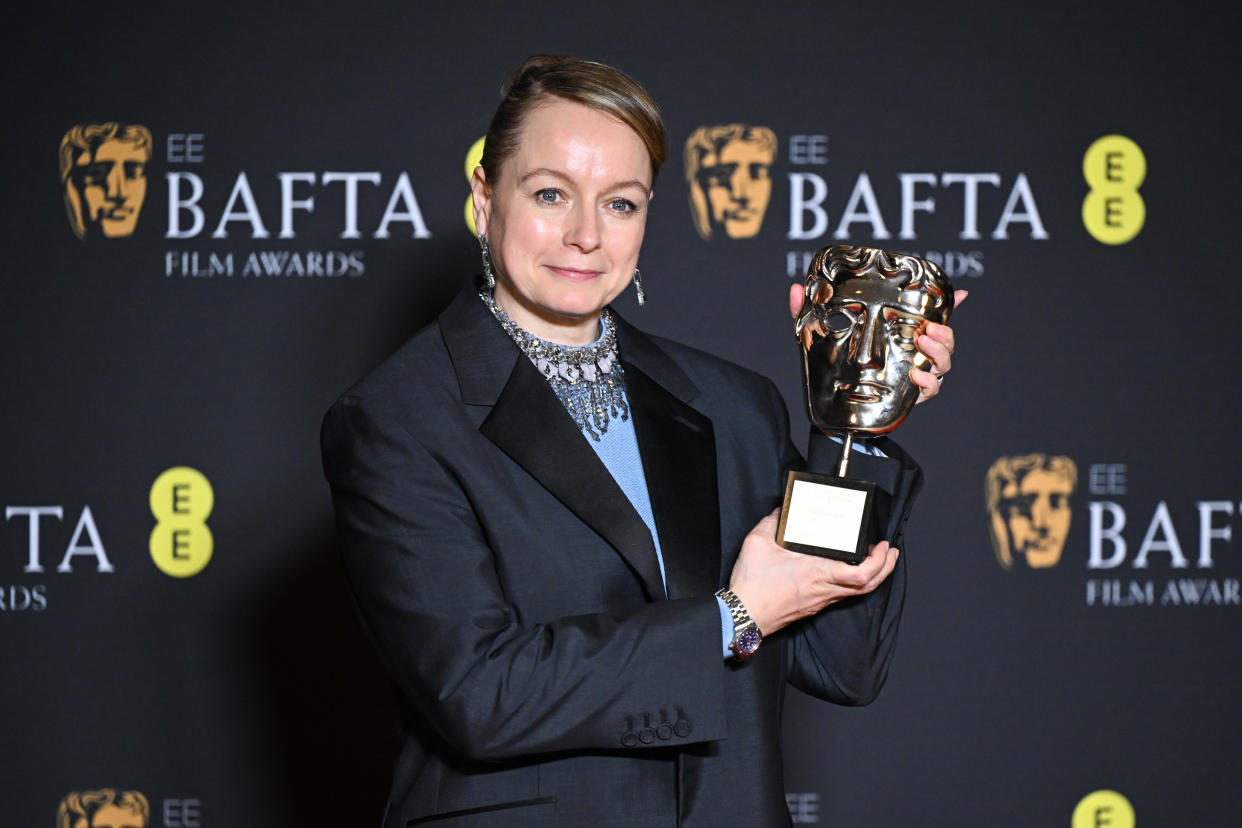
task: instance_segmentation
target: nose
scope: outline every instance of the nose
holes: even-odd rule
[[[600,229],[599,218],[594,209],[587,205],[576,205],[570,210],[565,238],[566,243],[579,249],[584,252],[589,252],[600,246]]]
[[[731,194],[732,200],[745,206],[749,200],[749,193],[752,181],[744,165],[739,165],[731,177]]]
[[[1032,505],[1031,514],[1031,523],[1034,530],[1042,537],[1046,537],[1049,533],[1050,529],[1051,505],[1047,496],[1042,495],[1037,497]]]
[[[881,367],[884,362],[884,339],[881,329],[882,321],[878,314],[869,314],[868,318],[857,335],[855,340],[854,361],[861,367]]]
[[[119,163],[114,163],[107,177],[107,197],[111,200],[122,200],[125,195],[126,183],[123,165]]]

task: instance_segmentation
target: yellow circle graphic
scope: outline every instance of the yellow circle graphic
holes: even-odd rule
[[[1145,203],[1138,191],[1145,179],[1147,168],[1145,155],[1134,141],[1122,135],[1106,135],[1094,141],[1083,156],[1083,177],[1091,188],[1082,205],[1082,218],[1085,227],[1094,238],[1102,243],[1114,245],[1126,243],[1139,233],[1145,223]]]
[[[1085,153],[1083,161],[1083,175],[1088,185],[1093,189],[1114,187],[1136,190],[1144,183],[1147,168],[1145,156],[1141,149],[1133,140],[1121,135],[1106,135],[1094,141]]]
[[[150,510],[158,522],[150,534],[149,549],[153,561],[160,570],[173,577],[188,577],[198,574],[210,561],[214,545],[212,533],[205,523],[214,506],[214,491],[208,479],[200,472],[190,467],[181,466],[168,469],[158,476],[152,485],[149,496]]]
[[[479,166],[482,159],[485,137],[481,137],[471,145],[466,155],[465,162],[465,171],[467,182],[471,181],[475,168]],[[468,195],[465,203],[464,214],[466,224],[472,234],[477,235],[478,232],[474,221],[472,196]]]
[[[1135,812],[1130,802],[1120,793],[1110,790],[1099,790],[1091,793],[1082,799],[1074,809],[1071,820],[1071,828],[1134,828],[1136,821]]]

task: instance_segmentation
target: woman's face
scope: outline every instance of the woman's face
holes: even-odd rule
[[[499,182],[487,182],[481,168],[476,169],[472,183],[476,227],[487,237],[496,273],[495,301],[515,322],[538,337],[564,344],[586,344],[596,339],[598,313],[626,287],[637,264],[651,193],[651,163],[643,142],[631,128],[604,113],[574,102],[552,99],[528,112],[515,151],[502,163]]]

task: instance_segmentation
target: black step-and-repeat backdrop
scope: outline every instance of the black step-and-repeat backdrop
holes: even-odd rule
[[[215,828],[378,824],[395,742],[391,692],[356,624],[340,572],[316,442],[320,416],[336,395],[429,319],[477,268],[477,247],[465,220],[467,177],[505,72],[531,52],[572,53],[630,70],[662,103],[671,134],[641,263],[651,302],[619,301],[628,319],[773,376],[803,431],[797,357],[783,295],[818,246],[868,242],[935,259],[971,297],[954,319],[961,347],[942,396],[917,410],[898,437],[926,466],[928,482],[908,537],[910,596],[888,688],[870,708],[839,710],[791,693],[786,719],[788,801],[794,823],[845,826],[1218,826],[1238,824],[1242,525],[1239,351],[1237,81],[1232,34],[1193,2],[1144,11],[1130,3],[1053,12],[1041,6],[788,2],[757,11],[695,1],[610,7],[311,3],[47,7],[35,23],[6,29],[10,118],[0,303],[3,461],[0,465],[1,824],[16,826]]]

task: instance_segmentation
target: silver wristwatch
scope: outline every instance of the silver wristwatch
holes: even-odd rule
[[[752,656],[759,649],[763,636],[738,596],[727,588],[722,588],[715,593],[725,604],[731,615],[734,626],[734,636],[728,647],[740,661]]]

